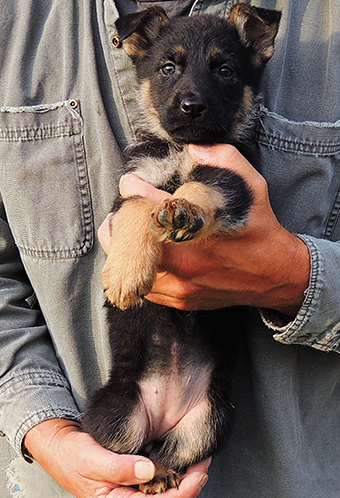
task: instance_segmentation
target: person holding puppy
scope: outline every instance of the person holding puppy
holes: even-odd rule
[[[138,8],[133,2],[70,2],[61,9],[57,2],[25,2],[2,0],[1,106],[0,111],[1,275],[1,340],[0,443],[4,463],[2,496],[118,497],[143,496],[131,486],[152,478],[154,465],[142,456],[116,455],[103,449],[81,430],[80,420],[87,396],[106,379],[110,361],[99,274],[106,258],[93,235],[109,211],[122,171],[121,151],[132,138],[138,113],[131,84],[134,69],[125,56],[111,45],[114,22],[120,12]],[[166,497],[315,497],[338,496],[339,433],[336,422],[339,418],[340,373],[339,260],[339,98],[340,78],[337,57],[340,41],[336,24],[339,14],[338,2],[260,0],[251,2],[255,6],[283,10],[275,55],[266,70],[258,139],[261,156],[260,172],[256,171],[231,145],[190,146],[191,157],[205,164],[229,168],[239,173],[253,190],[254,202],[247,227],[241,234],[197,244],[193,250],[166,245],[158,276],[148,300],[182,309],[208,309],[245,304],[248,324],[236,372],[234,432],[228,445],[215,456],[209,470],[209,483],[206,487],[209,461],[189,469],[178,490],[167,490]],[[179,14],[212,12],[226,16],[235,2],[185,2],[158,2]],[[168,195],[132,176],[124,176],[119,186],[123,196],[144,195],[159,201]],[[104,250],[109,244],[108,221],[99,228]]]

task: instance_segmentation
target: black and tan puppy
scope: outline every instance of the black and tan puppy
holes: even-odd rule
[[[162,9],[154,8],[118,19],[116,45],[122,47],[135,63],[139,79],[143,118],[140,142],[128,149],[126,171],[132,171],[147,181],[172,193],[172,197],[158,205],[149,200],[138,196],[116,202],[112,224],[113,239],[103,273],[103,283],[108,300],[107,308],[112,337],[113,366],[109,382],[94,395],[84,416],[84,426],[103,447],[119,453],[138,453],[149,456],[156,464],[157,474],[154,480],[140,488],[147,494],[161,493],[170,487],[178,486],[180,475],[188,466],[208,457],[228,434],[232,417],[230,398],[236,324],[229,317],[226,310],[206,312],[186,312],[160,306],[142,300],[152,287],[164,243],[189,243],[241,229],[246,223],[253,196],[242,178],[227,170],[195,164],[187,152],[187,144],[232,143],[248,156],[252,149],[252,141],[258,113],[257,93],[263,68],[274,52],[274,42],[280,19],[280,13],[239,4],[232,11],[229,20],[206,15],[169,20]]]

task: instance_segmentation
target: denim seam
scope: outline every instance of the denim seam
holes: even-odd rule
[[[258,134],[258,140],[259,144],[272,148],[286,152],[297,153],[314,156],[331,156],[340,153],[340,142],[328,142],[330,143],[322,142],[313,142],[290,139],[285,137],[267,132],[260,131]]]
[[[6,380],[2,387],[0,385],[0,392],[3,396],[7,391],[12,389],[20,384],[24,389],[24,385],[31,384],[37,379],[36,385],[49,385],[57,387],[65,387],[68,389],[70,389],[69,385],[65,378],[60,374],[56,372],[55,373],[49,372],[39,369],[35,370],[29,370],[22,374],[12,377]]]
[[[330,240],[332,236],[334,230],[337,224],[339,218],[340,212],[340,185],[338,185],[337,196],[336,194],[335,199],[333,205],[325,225],[324,236],[325,238]]]
[[[0,141],[13,142],[20,142],[33,141],[44,140],[52,138],[60,138],[66,136],[72,136],[74,133],[73,129],[71,125],[58,125],[54,126],[45,126],[34,128],[28,128],[14,129],[10,128],[4,129],[0,129]]]

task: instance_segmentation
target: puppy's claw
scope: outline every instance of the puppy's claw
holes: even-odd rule
[[[146,496],[150,495],[159,494],[163,494],[169,489],[175,488],[178,489],[180,481],[180,477],[177,473],[172,470],[168,470],[170,471],[165,471],[161,474],[157,474],[152,480],[144,484],[139,485],[139,490],[143,492]]]

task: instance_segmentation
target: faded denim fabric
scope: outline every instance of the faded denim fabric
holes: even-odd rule
[[[66,2],[34,0],[0,0],[0,369],[0,489],[2,498],[72,497],[35,464],[29,465],[22,457],[21,444],[28,429],[47,418],[64,417],[78,420],[88,396],[107,379],[111,363],[100,276],[105,257],[97,242],[96,231],[110,209],[122,170],[121,150],[132,141],[139,110],[136,104],[134,70],[128,56],[111,44],[117,12],[113,0],[70,0]],[[293,322],[282,323],[280,317],[263,310],[246,311],[249,325],[236,371],[235,406],[235,427],[229,445],[214,458],[208,484],[201,493],[202,498],[339,498],[340,432],[337,425],[340,418],[340,241],[340,129],[339,2],[334,0],[254,0],[253,5],[283,10],[275,57],[269,62],[263,86],[263,104],[258,136],[262,158],[261,171],[268,181],[272,205],[281,223],[304,239],[311,253],[312,270],[304,304]],[[192,15],[208,12],[226,16],[237,1],[198,0],[193,3]]]

